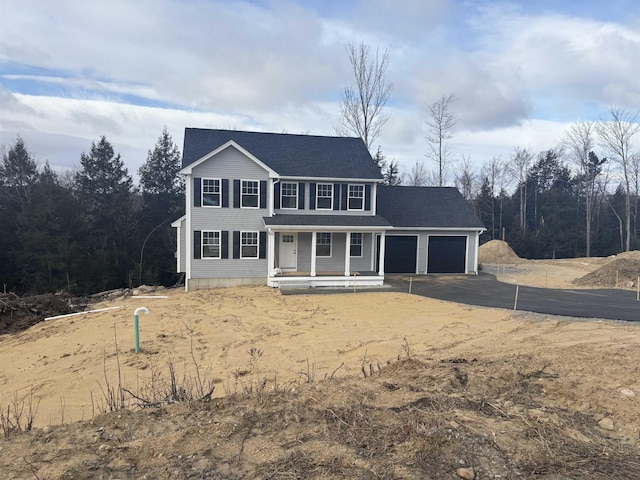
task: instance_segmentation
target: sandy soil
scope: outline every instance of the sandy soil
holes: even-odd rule
[[[16,394],[22,398],[31,391],[40,402],[37,424],[53,424],[90,418],[103,408],[104,388],[118,383],[118,362],[123,385],[133,388],[149,380],[154,371],[164,370],[170,359],[181,373],[193,371],[193,353],[200,368],[217,379],[216,397],[236,392],[248,380],[243,374],[257,366],[259,374],[282,383],[299,381],[312,366],[319,379],[341,366],[338,375],[359,374],[364,356],[384,363],[401,355],[405,338],[417,355],[429,355],[436,351],[454,355],[515,353],[542,344],[549,355],[561,347],[596,344],[606,350],[623,348],[615,343],[627,335],[629,341],[638,341],[640,332],[636,326],[601,322],[574,322],[558,318],[543,318],[501,310],[477,308],[396,293],[359,293],[353,294],[284,296],[267,286],[209,290],[186,293],[180,290],[162,291],[169,299],[143,299],[125,298],[91,306],[96,309],[116,306],[120,309],[43,322],[19,334],[0,337],[0,405],[6,405]],[[599,266],[604,259],[554,261],[523,261],[498,276],[501,281],[554,288],[576,288],[572,280]],[[141,353],[134,353],[133,311],[140,306],[147,306],[152,313],[140,316]]]
[[[269,287],[241,287],[185,293],[179,290],[158,291],[169,299],[120,298],[91,308],[123,307],[119,309],[44,322],[18,334],[0,336],[0,404],[4,409],[14,401],[32,395],[39,403],[36,425],[40,427],[91,419],[107,408],[105,391],[120,382],[124,387],[138,392],[154,378],[166,378],[167,362],[172,360],[179,376],[194,376],[196,363],[201,376],[216,381],[215,397],[260,389],[289,391],[310,380],[362,378],[362,372],[383,371],[401,358],[419,358],[438,363],[462,359],[514,367],[522,371],[550,372],[554,380],[546,382],[540,393],[542,406],[548,396],[556,407],[590,415],[596,421],[612,419],[611,434],[637,449],[640,442],[640,329],[639,325],[597,320],[581,320],[467,306],[392,292],[286,296]],[[556,261],[523,261],[498,275],[502,281],[555,288],[575,288],[571,281],[600,266],[602,259]],[[150,314],[140,316],[141,353],[134,353],[133,311],[140,306],[149,307]],[[496,380],[488,367],[482,370],[482,385]]]
[[[610,261],[609,258],[594,257],[592,258],[562,259],[556,260],[533,260],[521,259],[511,265],[485,265],[484,270],[489,273],[495,274],[498,280],[503,282],[543,288],[574,289],[579,288],[594,288],[588,285],[577,285],[574,281],[579,278],[598,269]]]

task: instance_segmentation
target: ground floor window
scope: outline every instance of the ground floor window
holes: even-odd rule
[[[316,257],[331,257],[331,233],[323,232],[317,233],[316,252]]]
[[[362,257],[362,253],[363,233],[351,233],[350,246],[350,257]]]
[[[212,258],[217,259],[221,258],[220,239],[220,231],[202,231],[202,258]]]
[[[241,258],[258,258],[258,232],[241,232]]]

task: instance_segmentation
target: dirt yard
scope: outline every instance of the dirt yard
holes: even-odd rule
[[[245,287],[185,293],[174,289],[157,292],[168,299],[119,298],[90,308],[122,308],[40,323],[22,332],[0,336],[0,402],[5,436],[0,442],[0,470],[2,478],[391,478],[403,479],[510,478],[640,478],[640,325],[597,320],[581,320],[466,306],[392,292],[286,296],[268,287]],[[572,281],[606,264],[605,259],[520,262],[499,275],[500,280],[536,286],[576,288]],[[140,316],[142,352],[134,352],[133,310],[146,305],[151,314]],[[33,431],[20,432],[28,418],[28,401],[37,407]],[[202,402],[180,402],[188,397],[204,397]],[[101,414],[125,405],[128,409]]]

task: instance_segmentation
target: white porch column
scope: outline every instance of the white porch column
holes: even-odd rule
[[[314,277],[315,275],[316,277],[316,254],[317,236],[317,232],[313,230],[312,234],[311,243],[311,267],[310,276]]]
[[[380,276],[384,276],[384,272],[385,250],[385,232],[383,231],[381,232],[380,241],[379,263],[379,268],[378,275]]]
[[[475,264],[474,262],[475,270],[475,274],[478,275],[478,265],[479,261],[478,257],[479,253],[479,237],[481,233],[480,231],[477,231],[475,237]]]
[[[350,273],[350,248],[351,232],[346,232],[345,247],[345,266],[344,275],[349,277]]]
[[[273,230],[269,229],[267,236],[268,236],[267,241],[267,247],[268,275],[269,278],[273,277],[275,273],[274,261],[275,257],[275,234]]]

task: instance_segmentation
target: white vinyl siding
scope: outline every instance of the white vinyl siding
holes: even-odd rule
[[[232,258],[232,231],[259,231],[264,230],[264,210],[257,208],[238,209],[231,206],[234,193],[233,179],[268,180],[268,174],[265,170],[234,147],[230,147],[194,168],[193,177],[229,179],[229,194],[230,204],[229,208],[191,208],[191,230],[200,231],[215,229],[229,232],[229,258],[211,261],[193,259],[193,253],[185,260],[191,263],[191,278],[196,279],[255,278],[264,278],[266,282],[268,268],[266,259],[257,259],[249,261],[242,261]],[[193,243],[192,232],[185,241]]]

